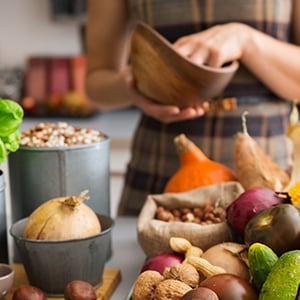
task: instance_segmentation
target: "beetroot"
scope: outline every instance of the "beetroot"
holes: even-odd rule
[[[256,187],[247,190],[238,196],[236,200],[233,201],[227,209],[227,221],[238,234],[242,237],[244,237],[245,228],[250,219],[263,209],[282,203],[283,201],[276,193],[276,192],[266,187]]]

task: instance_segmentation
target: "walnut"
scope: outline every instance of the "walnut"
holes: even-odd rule
[[[198,287],[199,281],[199,274],[195,267],[189,264],[177,264],[170,267],[171,268],[166,268],[163,274],[164,278],[167,279],[175,279],[183,282],[193,288]]]
[[[165,300],[171,300],[169,299],[176,300],[180,300],[183,296],[185,294],[192,289],[190,286],[185,283],[178,280],[172,279],[165,279],[158,284],[155,290],[155,294],[156,298],[154,299]]]
[[[143,272],[137,277],[132,294],[132,299],[135,300],[156,300],[154,292],[157,286],[160,282],[164,280],[164,278],[159,272],[152,270],[147,270]]]

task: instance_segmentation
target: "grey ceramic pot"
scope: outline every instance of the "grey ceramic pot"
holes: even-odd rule
[[[18,250],[27,275],[30,283],[31,284],[43,290],[48,296],[59,297],[63,296],[65,286],[71,281],[76,279],[86,281],[96,288],[102,284],[102,278],[106,261],[108,255],[112,228],[115,222],[108,216],[98,215],[99,221],[101,222],[102,230],[100,234],[86,238],[61,241],[44,241],[23,239],[23,234],[24,228],[27,218],[21,220],[12,225],[10,231]]]
[[[8,264],[0,263],[0,300],[5,300],[5,296],[10,290],[13,286],[14,281],[15,273],[14,269]]]

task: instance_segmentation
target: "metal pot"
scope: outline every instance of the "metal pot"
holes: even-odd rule
[[[9,167],[11,194],[11,210],[12,223],[29,216],[36,208],[46,201],[53,198],[70,195],[76,195],[85,190],[89,191],[90,200],[84,202],[93,209],[96,213],[104,215],[110,216],[110,168],[109,164],[110,160],[110,139],[107,137],[96,143],[63,147],[35,147],[21,146],[17,152],[9,154]]]

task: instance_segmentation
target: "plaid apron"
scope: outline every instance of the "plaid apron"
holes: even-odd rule
[[[234,169],[234,135],[242,129],[241,115],[248,110],[247,121],[248,133],[257,141],[264,151],[284,169],[288,167],[289,148],[285,133],[291,106],[289,102],[279,99],[241,65],[238,71],[222,96],[227,97],[237,97],[238,109],[231,111],[211,112],[198,119],[169,124],[163,124],[153,119],[143,115],[135,132],[132,144],[132,157],[128,164],[124,186],[119,207],[119,215],[138,215],[148,194],[157,194],[162,192],[167,181],[179,167],[179,160],[173,140],[179,133],[184,133],[211,159],[224,164]],[[290,41],[292,1],[284,0],[249,0],[245,1],[237,0],[131,0],[130,6],[132,19],[142,21],[151,25],[172,42],[181,36],[202,30],[214,25],[226,22],[242,22],[281,40]]]

